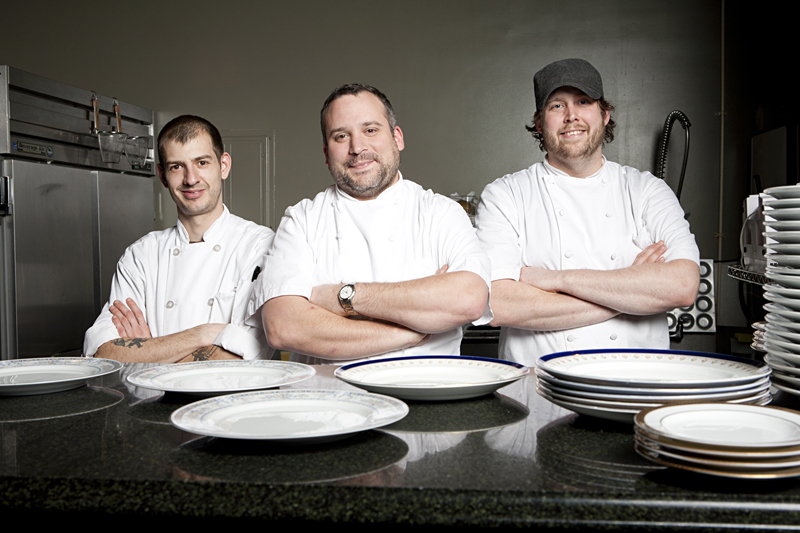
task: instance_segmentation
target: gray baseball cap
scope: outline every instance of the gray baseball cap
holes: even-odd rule
[[[564,86],[576,87],[590,97],[596,100],[603,97],[602,79],[598,71],[586,60],[573,58],[554,62],[544,67],[535,74],[533,79],[537,111],[541,110],[550,94],[557,89]]]

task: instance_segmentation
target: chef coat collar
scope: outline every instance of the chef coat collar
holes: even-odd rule
[[[548,173],[548,174],[562,177],[566,177],[576,179],[568,174],[550,165],[546,156],[543,163],[543,164]],[[602,154],[602,164],[599,170],[593,174],[582,179],[589,180],[598,176],[603,172],[606,166],[606,157]]]
[[[213,224],[209,227],[203,235],[203,242],[213,242],[221,239],[225,222],[230,215],[228,208],[223,203],[223,212]],[[178,235],[179,239],[182,244],[190,244],[190,239],[187,231],[179,219],[177,223]]]
[[[399,177],[396,183],[392,185],[379,194],[378,197],[366,202],[375,202],[384,203],[392,200],[396,195],[398,190],[401,188],[400,185],[403,180],[402,174],[398,170]],[[352,202],[365,203],[364,201],[355,198],[343,191],[336,184],[337,199],[341,199]],[[371,205],[377,205],[376,203]]]

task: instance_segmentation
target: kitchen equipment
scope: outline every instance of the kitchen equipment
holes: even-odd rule
[[[111,98],[53,81],[5,65],[0,67],[0,214],[0,359],[43,357],[55,354],[80,355],[85,330],[92,325],[107,297],[117,261],[127,246],[153,229],[153,111],[118,101],[118,119]],[[103,161],[99,138],[121,127],[124,134],[148,138],[148,155],[141,165],[122,159],[115,163]]]

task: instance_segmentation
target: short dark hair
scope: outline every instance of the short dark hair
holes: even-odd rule
[[[543,136],[536,128],[537,124],[540,124],[543,114],[543,110],[537,110],[533,116],[531,125],[526,125],[525,127],[538,142],[541,151],[546,151],[543,140]],[[613,142],[614,138],[614,134],[613,131],[616,125],[615,121],[611,117],[606,125],[605,124],[603,143],[605,144]],[[612,104],[603,98],[598,101],[600,109],[604,114],[613,112],[615,108]]]
[[[385,109],[385,113],[391,130],[393,131],[397,125],[396,117],[391,104],[386,96],[376,88],[369,85],[356,83],[352,84],[346,84],[339,87],[332,92],[325,101],[320,113],[320,123],[325,146],[327,146],[327,140],[325,128],[325,114],[332,102],[341,97],[347,95],[357,95],[362,92],[369,92],[378,98],[383,104]]]
[[[199,135],[204,132],[208,134],[212,142],[213,150],[219,162],[224,151],[224,147],[220,133],[218,129],[206,119],[197,116],[189,115],[182,115],[170,121],[163,127],[158,136],[157,145],[158,149],[159,163],[163,164],[166,158],[165,149],[166,142],[173,141],[181,144],[185,144]]]

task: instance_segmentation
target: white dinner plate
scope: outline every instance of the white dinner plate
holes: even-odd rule
[[[783,209],[765,210],[764,213],[767,217],[770,217],[775,220],[784,221],[790,220],[791,221],[795,221],[800,220],[800,208],[787,208]]]
[[[790,244],[800,244],[800,231],[769,231],[763,233],[764,236],[774,240],[779,243]]]
[[[800,207],[800,198],[787,198],[783,199],[769,198],[764,198],[763,201],[764,206],[774,209],[796,208]]]
[[[698,455],[671,448],[640,436],[636,435],[635,439],[637,444],[646,448],[653,452],[676,459],[720,470],[765,470],[785,468],[800,467],[800,457],[796,455],[785,457],[769,457],[761,459],[732,457],[728,456]]]
[[[779,390],[791,394],[795,396],[800,396],[800,388],[786,382],[782,381],[779,379],[773,382],[773,386]]]
[[[471,398],[491,393],[499,388],[515,381],[528,374],[530,370],[523,365],[503,360],[464,356],[415,356],[359,362],[350,364],[337,368],[334,373],[339,378],[348,383],[370,391],[403,399],[435,401]]]
[[[128,376],[128,381],[136,386],[158,390],[188,394],[203,395],[240,392],[270,388],[297,383],[311,377],[316,373],[313,367],[301,363],[266,360],[244,361],[228,360],[183,363],[159,366],[145,369]]]
[[[764,343],[768,352],[775,353],[781,357],[784,357],[785,359],[794,363],[800,363],[800,346],[790,341],[783,340],[768,333]],[[787,358],[783,356],[787,354],[791,356]]]
[[[539,368],[535,368],[535,373],[538,379],[547,383],[548,385],[570,390],[575,390],[607,394],[665,396],[708,394],[734,392],[749,389],[757,388],[769,382],[768,373],[754,380],[727,386],[715,387],[666,388],[646,387],[618,387],[606,385],[598,385],[576,381],[563,380],[550,375]]]
[[[792,220],[765,220],[763,224],[768,227],[778,231],[800,231],[800,221]]]
[[[537,367],[558,378],[570,381],[624,387],[647,388],[663,388],[720,387],[752,382],[769,374],[769,369],[766,364],[747,359],[719,354],[665,350],[626,349],[607,349],[564,352],[545,356],[537,360]]]
[[[654,434],[635,424],[635,438],[660,446],[665,446],[670,449],[697,454],[711,456],[719,458],[726,457],[741,459],[773,459],[791,457],[800,457],[800,447],[784,447],[769,449],[735,448],[724,449],[716,447],[707,447],[701,444],[685,443]]]
[[[783,186],[778,186],[769,188],[764,191],[764,195],[767,195],[777,199],[796,198],[800,198],[800,185],[787,185]]]
[[[749,470],[745,469],[722,469],[714,468],[693,464],[673,458],[670,458],[646,448],[635,442],[634,450],[644,457],[653,461],[659,464],[689,471],[723,477],[743,479],[776,479],[792,477],[797,477],[800,473],[800,467],[794,467],[779,469]]]
[[[768,268],[766,274],[767,278],[777,282],[783,286],[796,289],[800,289],[800,275],[794,275],[777,273],[772,271]]]
[[[106,375],[118,371],[123,365],[116,361],[98,358],[84,358],[48,357],[47,358],[21,359],[0,361],[0,395],[14,396],[39,394],[63,391],[77,388],[85,384],[89,379]]]
[[[196,434],[223,438],[265,440],[288,442],[314,442],[332,440],[351,434],[384,426],[402,419],[408,412],[407,405],[401,401],[390,397],[357,391],[288,389],[284,390],[249,392],[214,397],[189,404],[174,411],[171,417],[172,424],[185,431]]]
[[[757,396],[769,390],[769,380],[765,379],[756,386],[730,392],[708,392],[705,388],[700,393],[677,395],[644,395],[608,394],[569,389],[555,386],[544,380],[539,380],[538,386],[553,395],[561,395],[564,399],[568,398],[589,400],[621,402],[632,402],[642,404],[661,404],[685,401],[725,401]]]
[[[784,306],[788,308],[796,311],[800,311],[800,300],[791,297],[787,297],[779,295],[770,291],[764,290],[764,297],[768,300]]]
[[[787,298],[792,298],[800,300],[800,289],[788,288],[776,283],[768,283],[764,285],[764,290],[773,293],[773,294]]]
[[[793,255],[781,254],[768,253],[766,256],[768,263],[776,263],[780,266],[786,266],[790,267],[794,269],[800,269],[800,256]]]
[[[775,370],[779,370],[785,374],[795,375],[800,377],[800,367],[790,362],[783,359],[779,356],[772,354],[766,354],[764,357],[765,362],[767,362],[769,366]]]
[[[679,441],[723,447],[762,448],[773,448],[800,445],[800,412],[774,407],[718,403],[695,404],[697,403],[659,407],[648,411],[643,411],[636,419],[636,424],[653,433]]]
[[[791,330],[774,323],[770,323],[766,332],[760,332],[764,340],[774,339],[786,341],[790,341],[796,344],[800,345],[800,333]]]
[[[768,261],[768,264],[766,268],[766,274],[781,274],[795,276],[800,276],[800,269],[789,266],[782,266]],[[768,254],[767,259],[773,255]]]
[[[785,320],[789,321],[800,322],[800,312],[792,310],[782,305],[773,303],[767,303],[762,307],[770,313],[777,315]]]
[[[778,254],[795,255],[800,255],[800,244],[780,243],[769,243],[765,245],[767,249]]]
[[[586,405],[598,407],[607,407],[621,409],[635,409],[640,410],[684,401],[724,401],[727,403],[747,403],[751,404],[766,400],[769,396],[769,387],[753,393],[738,398],[705,400],[700,398],[690,398],[687,400],[677,400],[669,399],[659,402],[638,402],[622,400],[606,400],[587,398],[575,397],[571,395],[564,395],[554,392],[543,385],[539,384],[536,391],[542,396],[549,400],[556,399],[582,405]]]
[[[596,407],[562,400],[542,395],[546,399],[555,404],[566,409],[583,415],[611,420],[629,424],[633,422],[633,417],[640,411],[637,409],[619,409],[604,407]]]
[[[786,319],[777,315],[773,313],[769,313],[765,315],[765,318],[770,325],[776,325],[788,330],[792,331],[796,333],[800,333],[800,323],[795,322],[791,320]]]

